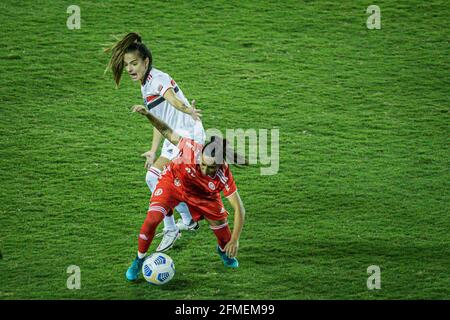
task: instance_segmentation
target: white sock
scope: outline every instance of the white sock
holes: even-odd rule
[[[187,204],[183,202],[180,202],[178,206],[174,208],[179,212],[184,224],[189,225],[192,219],[192,217],[189,211]]]
[[[142,253],[138,251],[138,255],[137,253],[139,259],[143,259],[145,257],[146,253]]]
[[[166,216],[163,221],[164,221],[164,230],[167,231],[174,231],[178,229],[175,223],[174,215],[173,214],[170,216]]]
[[[158,182],[158,180],[160,176],[161,170],[160,170],[157,168],[152,166],[147,172],[145,180],[152,194]]]

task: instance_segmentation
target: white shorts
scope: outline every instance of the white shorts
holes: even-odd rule
[[[197,142],[201,144],[205,144],[206,134],[201,121],[196,121],[193,130],[188,131],[184,130],[175,130],[180,135],[192,139]],[[170,160],[174,159],[179,153],[179,149],[168,140],[165,138],[162,148],[160,156],[164,157]]]

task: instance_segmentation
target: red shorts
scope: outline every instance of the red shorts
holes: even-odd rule
[[[185,202],[187,205],[194,221],[199,221],[204,217],[210,220],[218,221],[219,220],[225,220],[228,214],[218,193],[216,198],[203,198],[192,196],[193,195],[186,196],[181,185],[180,184],[176,185],[171,175],[164,175],[158,182],[150,200],[150,208],[153,207],[157,210],[161,211],[164,215],[170,215],[174,212],[172,210],[181,202]]]

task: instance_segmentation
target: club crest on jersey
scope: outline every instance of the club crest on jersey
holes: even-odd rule
[[[181,183],[179,179],[177,177],[174,181],[174,185],[178,187],[181,186]]]
[[[208,186],[211,190],[215,190],[215,186],[213,182],[209,182],[208,185]]]
[[[160,196],[163,192],[164,191],[160,188],[159,188],[155,190],[154,195],[156,196]]]

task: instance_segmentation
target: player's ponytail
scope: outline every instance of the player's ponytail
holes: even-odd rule
[[[126,35],[120,40],[115,44],[112,47],[104,49],[105,52],[111,51],[111,57],[105,72],[111,68],[113,75],[117,87],[119,86],[124,66],[124,61],[123,61],[125,53],[133,52],[134,51],[138,51],[140,57],[144,60],[149,57],[149,69],[152,65],[152,55],[150,50],[142,42],[141,36],[138,33],[132,32]]]
[[[222,138],[218,136],[212,136],[210,141],[204,146],[203,151],[207,156],[215,158],[215,164],[221,164],[225,161],[230,164],[241,165],[248,165],[247,159],[241,155],[235,152],[228,144],[227,140]]]

